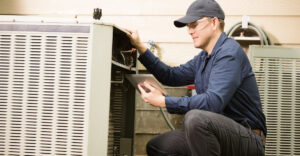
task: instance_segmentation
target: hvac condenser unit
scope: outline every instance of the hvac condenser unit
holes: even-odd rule
[[[250,46],[251,63],[256,77],[260,94],[263,110],[266,116],[267,126],[268,131],[266,143],[266,156],[279,156],[283,155],[296,156],[300,156],[300,48],[298,47],[263,46]]]
[[[21,22],[12,20],[0,22],[0,155],[78,155],[95,156],[118,155],[131,155],[133,150],[135,89],[123,78],[126,73],[135,73],[136,53],[124,31],[113,25],[101,23],[73,23]]]

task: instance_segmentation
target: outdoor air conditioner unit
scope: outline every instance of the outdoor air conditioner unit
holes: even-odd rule
[[[266,144],[266,156],[280,156],[286,155],[293,156],[300,155],[300,48],[298,47],[265,46],[250,46],[250,57],[254,73],[258,84],[263,110],[266,116],[267,126],[268,130]]]
[[[22,21],[27,17],[19,17],[9,20],[5,17],[0,23],[0,155],[84,155],[94,156],[117,155],[132,155],[133,147],[134,125],[135,89],[123,78],[126,73],[135,73],[136,53],[124,31],[114,25],[96,22],[87,23],[69,22],[46,22],[47,20],[40,22],[34,22]]]

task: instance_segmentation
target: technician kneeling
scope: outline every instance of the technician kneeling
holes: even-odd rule
[[[165,96],[158,90],[150,84],[146,82],[140,85],[141,95],[145,102],[158,107],[166,107],[169,113],[185,114],[183,128],[165,133],[150,140],[147,145],[147,153],[152,156],[169,155],[175,156],[176,155],[209,156],[213,155],[224,156],[259,156],[264,155],[265,144],[264,144],[267,131],[256,80],[248,59],[244,51],[236,41],[227,37],[224,31],[224,22],[225,16],[223,11],[216,1],[212,0],[197,0],[190,5],[185,16],[173,22],[177,28],[186,26],[193,40],[194,47],[204,49],[200,53],[191,60],[184,64],[177,67],[169,67],[163,63],[149,51],[141,41],[137,31],[132,30],[128,30],[128,35],[133,45],[136,46],[140,53],[139,61],[162,83],[171,86],[179,86],[195,84],[197,95],[190,97],[175,97]],[[150,91],[145,92],[144,87],[148,88]]]

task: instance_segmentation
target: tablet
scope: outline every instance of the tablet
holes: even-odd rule
[[[165,90],[155,77],[151,74],[126,74],[125,76],[134,87],[140,92],[139,87],[138,89],[138,84],[141,83],[145,82],[146,81],[148,82],[153,86],[159,90],[165,95],[167,95],[167,92]]]

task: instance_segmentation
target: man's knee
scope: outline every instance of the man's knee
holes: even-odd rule
[[[205,128],[207,127],[207,125],[210,121],[211,115],[212,117],[212,112],[204,111],[205,110],[200,110],[194,109],[196,110],[191,110],[185,115],[184,120],[184,125],[185,129],[194,129],[194,127],[200,127],[198,126]]]
[[[167,148],[164,148],[169,145],[167,145],[161,144],[166,140],[161,140],[163,139],[162,135],[159,135],[155,137],[150,139],[147,143],[146,147],[146,151],[148,155],[149,156],[155,156],[159,155],[163,152],[166,152]]]
[[[155,150],[154,146],[156,145],[154,138],[151,139],[147,142],[146,149],[148,155],[151,155],[152,153],[156,153],[154,152]]]

